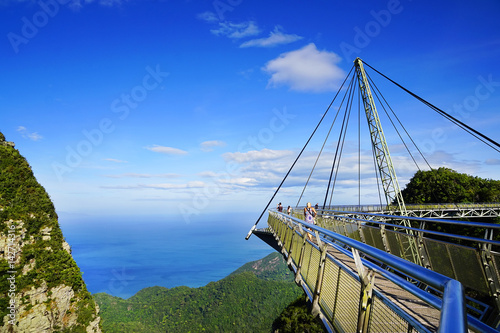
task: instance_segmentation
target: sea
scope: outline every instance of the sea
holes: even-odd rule
[[[249,240],[245,240],[246,235],[255,222],[257,215],[245,213],[233,213],[231,214],[208,214],[197,216],[188,222],[184,220],[159,216],[150,217],[134,216],[119,217],[59,216],[59,223],[66,241],[70,244],[73,257],[82,272],[88,290],[93,294],[103,292],[126,299],[132,296],[145,287],[160,286],[171,288],[179,286],[200,287],[223,278],[247,262],[261,259],[275,250],[252,234]],[[260,221],[263,228],[267,221]]]

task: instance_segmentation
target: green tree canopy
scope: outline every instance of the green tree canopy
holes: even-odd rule
[[[457,172],[449,168],[441,167],[441,168],[428,171],[418,171],[415,174],[402,192],[405,203],[413,204],[434,203],[457,203],[474,202],[478,203],[493,202],[500,202],[500,181],[480,178]]]

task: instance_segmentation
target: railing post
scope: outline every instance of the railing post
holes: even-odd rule
[[[284,256],[286,252],[287,254],[286,258],[287,257],[289,256],[289,249],[286,248],[287,244],[288,233],[290,232],[290,229],[292,229],[292,234],[288,237],[292,238],[293,236],[293,230],[292,225],[289,220],[285,218],[284,220],[283,218],[284,229],[282,238],[283,240],[283,245],[281,249],[281,251]]]
[[[380,226],[380,231],[383,244],[384,248],[387,253],[391,253],[391,248],[390,250],[389,242],[388,242],[385,230],[385,226],[386,225],[382,224]]]
[[[359,219],[357,222],[359,234],[360,234],[360,238],[361,242],[362,242],[366,244],[366,237],[365,239],[362,227],[361,222]]]
[[[368,332],[368,327],[370,320],[372,301],[372,294],[374,283],[375,275],[374,271],[369,269],[367,271],[363,266],[358,250],[353,248],[352,250],[353,256],[358,272],[361,284],[360,297],[357,328],[357,332]]]
[[[429,259],[426,252],[425,245],[423,241],[423,231],[418,231],[417,233],[417,237],[418,251],[424,268],[432,269]],[[424,221],[420,223],[420,229],[423,230],[425,229],[426,223],[425,221]]]
[[[287,261],[287,265],[290,266],[292,262],[292,255],[294,248],[294,239],[296,236],[297,231],[297,227],[295,226],[293,226],[291,240],[290,248],[288,254]]]
[[[321,311],[321,309],[319,305],[319,301],[321,293],[323,278],[327,253],[327,244],[323,244],[319,246],[321,250],[321,255],[315,287],[313,299],[312,304],[312,314],[313,316],[317,316]]]

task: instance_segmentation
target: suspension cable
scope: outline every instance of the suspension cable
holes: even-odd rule
[[[307,186],[310,180],[318,162],[321,155],[325,146],[330,135],[337,118],[340,112],[340,110],[345,100],[345,98],[347,94],[345,94],[340,104],[336,114],[325,139],[316,159],[312,169],[305,184],[297,202],[296,207],[298,207]],[[355,77],[354,74],[349,84],[350,87],[353,81]]]
[[[375,89],[373,92],[379,102],[392,125],[399,137],[418,170],[420,171],[420,168],[409,148],[393,121],[393,120],[387,111],[385,104],[388,107],[410,140],[416,148],[420,155],[426,163],[428,167],[432,170],[432,168],[425,157],[420,150],[408,132],[395,113],[375,83],[371,78],[368,73],[365,72],[371,84]],[[382,99],[386,103],[382,103]]]
[[[358,206],[361,206],[361,91],[362,90],[358,89]]]
[[[350,102],[346,105],[347,119],[340,149],[339,159],[338,161],[334,179],[331,191],[329,206],[331,206],[331,204],[333,197],[333,192],[335,187],[338,174],[340,167],[341,159],[345,142],[345,140],[347,132],[352,108],[352,104],[354,93],[355,88],[351,90],[349,98]]]
[[[434,105],[415,94],[391,79],[374,68],[365,62],[364,64],[388,80],[426,105],[461,128],[487,145],[498,152],[500,152],[500,144],[492,139],[472,128]]]
[[[339,146],[341,143],[343,133],[345,133],[346,129],[346,122],[347,112],[349,104],[350,101],[354,83],[354,79],[350,81],[350,84],[348,90],[348,91],[345,96],[349,95],[347,99],[346,107],[346,111],[345,111],[342,123],[336,150],[328,183],[325,195],[325,197],[323,205],[323,209],[325,209],[326,205],[326,203],[331,182],[334,169],[337,163],[336,164],[337,158],[337,156],[339,156],[339,160],[338,164],[340,164],[340,156],[338,155],[339,151]],[[354,74],[353,77],[354,78]]]
[[[273,195],[254,224],[245,238],[247,240],[249,239],[254,229],[255,230],[258,223],[268,208],[274,198],[287,178],[290,173],[300,157],[304,151],[326,116],[331,107],[341,90],[350,74],[355,67],[353,66],[344,80],[342,84],[331,102],[324,113],[319,122],[315,128],[295,160],[290,168],[281,182]]]

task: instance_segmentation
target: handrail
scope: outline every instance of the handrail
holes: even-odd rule
[[[416,221],[421,222],[427,222],[448,224],[452,224],[456,225],[476,227],[481,228],[485,228],[500,229],[500,224],[489,223],[481,222],[474,222],[453,220],[449,220],[433,218],[431,219],[422,217],[418,217],[404,216],[404,219]],[[379,217],[382,217],[392,219],[401,219],[402,217],[398,215],[392,215],[372,213],[359,212],[347,211],[326,210],[322,210],[322,212],[331,212],[343,214],[352,214],[357,213],[360,215]],[[330,215],[322,213],[321,216],[328,216]],[[367,222],[373,222],[371,219]]]
[[[405,260],[363,243],[318,226],[307,223],[292,216],[277,212],[271,212],[280,215],[295,224],[300,224],[306,230],[309,228],[336,241],[346,245],[370,256],[389,266],[394,268],[407,275],[430,286],[443,292],[443,304],[441,309],[440,322],[440,332],[467,332],[467,317],[464,304],[464,293],[461,283],[450,278]],[[322,241],[331,242],[323,237]],[[430,304],[434,306],[437,304]]]
[[[484,238],[480,238],[447,233],[425,229],[418,228],[397,224],[397,225],[373,219],[365,219],[346,215],[356,215],[369,216],[377,218],[382,218],[386,220],[392,220],[401,219],[402,217],[398,215],[393,215],[370,213],[349,211],[327,210],[322,210],[320,209],[318,213],[319,217],[327,218],[344,219],[364,223],[370,223],[418,232],[425,234],[435,235],[449,238],[460,239],[468,241],[494,245],[500,247],[500,241],[493,240]],[[404,216],[404,218],[411,221],[439,224],[445,224],[463,227],[470,227],[500,230],[500,224],[480,222],[475,222],[429,218]],[[293,212],[298,212],[297,207]],[[346,214],[344,215],[334,215],[336,214]],[[270,211],[275,211],[274,209]]]
[[[409,204],[405,203],[405,206],[410,209],[421,208],[423,209],[428,208],[444,209],[467,208],[500,208],[500,203],[431,203],[413,204]],[[358,211],[365,211],[365,209],[360,209],[365,207],[367,211],[373,210],[382,211],[387,210],[391,206],[386,205],[374,204],[368,204],[366,205],[335,205],[328,208],[330,210],[339,210],[354,209]]]
[[[500,246],[500,241],[491,240],[483,238],[464,236],[425,229],[403,226],[405,225],[399,225],[373,220],[362,219],[348,216],[330,215],[319,215],[322,217],[331,217],[339,219],[339,218],[352,220],[357,222],[378,224],[381,225],[393,227],[400,229],[410,230],[423,233],[424,234],[429,234],[452,238],[465,240],[474,242],[485,243]],[[444,220],[420,218],[410,218],[405,216],[404,218],[408,220],[412,220],[429,223],[435,222],[439,223],[440,222],[449,224],[473,227],[495,229],[500,229],[500,225],[491,223],[465,222],[453,220]],[[403,217],[378,214],[373,214],[363,213],[360,215],[365,215],[389,218],[392,219],[400,219]]]

